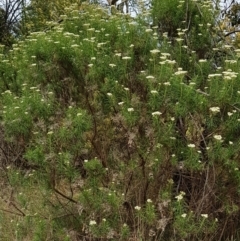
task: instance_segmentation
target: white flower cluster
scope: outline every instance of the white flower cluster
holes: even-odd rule
[[[141,209],[141,207],[139,206],[135,206],[134,209],[138,211],[142,210]]]
[[[178,75],[183,75],[187,73],[187,71],[183,71],[182,68],[178,68],[178,71],[173,74]]]
[[[218,107],[212,107],[210,108],[209,108],[211,112],[216,113],[220,112],[220,108]]]
[[[226,70],[228,71],[223,71],[222,74],[223,74],[223,78],[226,80],[230,80],[234,78],[236,78],[238,73],[234,72],[230,69]]]
[[[177,200],[178,201],[182,200],[185,194],[185,192],[181,191],[180,194],[175,197]]]
[[[221,141],[222,140],[222,136],[220,135],[214,135],[214,139],[219,140],[217,141]]]

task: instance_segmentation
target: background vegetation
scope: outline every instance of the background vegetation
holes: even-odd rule
[[[16,35],[9,31],[12,41],[7,43],[2,38],[0,72],[1,140],[0,144],[1,162],[0,228],[2,241],[15,240],[62,240],[68,241],[89,240],[202,240],[239,240],[240,214],[240,174],[239,170],[240,146],[240,98],[238,14],[239,4],[230,4],[229,10],[219,10],[219,2],[205,1],[153,0],[150,10],[139,1],[140,14],[134,17],[99,5],[83,2],[58,0],[55,5],[42,5],[41,1],[32,1],[31,5],[24,9],[24,15],[18,23],[19,28]]]

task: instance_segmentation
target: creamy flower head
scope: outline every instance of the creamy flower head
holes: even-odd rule
[[[185,195],[185,192],[181,191],[179,195],[175,197],[177,200],[178,201],[182,200],[184,195]]]
[[[154,79],[154,76],[148,75],[150,76],[146,76],[147,79]]]
[[[222,136],[220,135],[214,135],[214,137],[213,135],[214,139],[221,141],[222,140]]]
[[[225,60],[226,64],[227,63],[233,64],[238,62],[235,60]]]
[[[210,111],[211,111],[215,113],[216,113],[220,112],[220,108],[218,107],[212,107],[208,109],[210,109]]]
[[[230,80],[237,77],[238,73],[235,72],[230,69],[229,69],[226,71],[221,72],[223,73],[223,78],[226,80]]]
[[[132,58],[128,56],[127,56],[122,57],[123,60],[127,60]]]
[[[141,207],[139,206],[135,206],[134,209],[138,211],[142,210],[141,209]]]
[[[230,45],[224,45],[225,48],[229,49],[233,46]]]
[[[95,220],[90,220],[89,225],[92,226],[97,224]]]
[[[150,29],[146,29],[145,32],[152,32],[154,30]]]
[[[160,52],[160,50],[156,49],[154,49],[149,51],[153,54],[161,53]]]
[[[178,68],[178,71],[173,74],[178,75],[183,75],[187,73],[188,72],[181,69],[183,68]]]
[[[127,111],[129,112],[133,112],[134,110],[134,108],[128,108]]]
[[[180,38],[176,38],[176,41],[179,42],[183,41],[185,39]]]
[[[223,74],[219,74],[215,73],[217,74],[210,74],[209,73],[208,78],[221,77],[222,75]]]
[[[187,214],[185,213],[184,212],[181,216],[181,217],[186,218]]]
[[[161,112],[157,111],[155,112],[154,113],[153,111],[152,116],[158,116],[162,114]]]
[[[171,56],[170,53],[161,53],[161,55],[166,56]]]
[[[173,64],[171,65],[176,64],[176,61],[174,60],[166,60],[168,64]]]

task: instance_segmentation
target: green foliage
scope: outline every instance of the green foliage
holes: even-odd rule
[[[65,17],[67,12],[71,11],[71,4],[74,5],[75,3],[75,7],[79,5],[81,1],[77,0],[67,0],[69,1],[61,0],[55,0],[47,2],[42,3],[44,2],[37,0],[32,0],[23,10],[23,15],[21,21],[20,20],[21,30],[22,34],[26,35],[31,32],[40,31],[42,31],[52,27],[59,21],[62,21],[64,17]]]
[[[79,8],[76,4],[67,9],[63,21],[45,32],[34,32],[23,41],[18,41],[7,55],[1,55],[0,70],[1,107],[2,159],[1,183],[4,192],[0,200],[0,206],[3,212],[0,217],[0,226],[6,231],[2,240],[76,240],[81,239],[100,240],[226,240],[237,237],[240,186],[238,133],[240,128],[239,104],[240,100],[239,61],[237,54],[226,55],[220,66],[214,69],[212,32],[207,30],[207,25],[213,25],[215,13],[208,3],[172,0],[168,1],[154,1],[151,13],[144,13],[136,18],[121,14],[109,15],[106,9],[85,3]],[[147,24],[151,16],[156,26],[148,29]],[[231,222],[231,229],[225,227],[227,222]]]

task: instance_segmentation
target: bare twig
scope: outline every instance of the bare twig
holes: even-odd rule
[[[22,214],[18,213],[5,209],[3,209],[1,208],[0,210],[4,212],[10,213],[18,216],[24,216]]]
[[[61,196],[66,199],[69,200],[69,201],[77,204],[78,202],[75,200],[67,196],[55,188],[53,188],[54,191]]]

